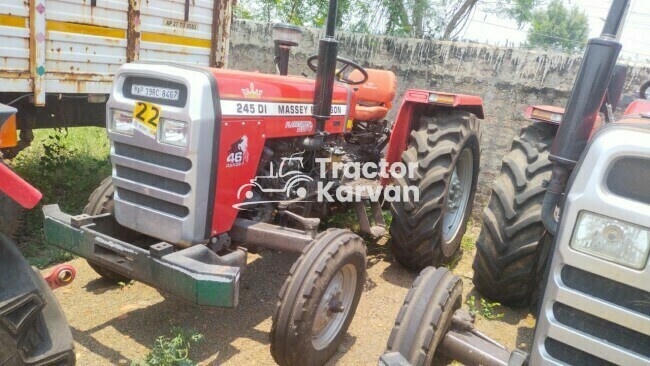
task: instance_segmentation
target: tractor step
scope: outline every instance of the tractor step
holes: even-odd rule
[[[51,244],[73,253],[110,270],[138,281],[145,283],[195,304],[205,306],[232,308],[237,306],[239,281],[242,270],[246,263],[246,252],[239,249],[231,251],[224,255],[217,255],[204,245],[197,245],[175,251],[175,247],[165,242],[154,243],[145,247],[126,242],[124,232],[128,230],[118,225],[110,214],[91,216],[85,215],[73,216],[63,213],[57,205],[45,205],[42,210],[45,216],[44,229],[46,240]]]

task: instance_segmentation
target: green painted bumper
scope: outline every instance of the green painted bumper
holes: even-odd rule
[[[246,252],[236,251],[224,256],[219,256],[201,244],[174,252],[170,244],[160,243],[152,245],[148,250],[115,238],[110,234],[115,226],[113,218],[109,215],[102,215],[90,217],[86,215],[71,216],[60,211],[58,205],[47,205],[42,209],[45,217],[44,230],[47,242],[135,280],[148,284],[163,291],[177,296],[197,305],[206,306],[232,308],[236,307],[238,300],[238,292],[241,269],[246,263]]]

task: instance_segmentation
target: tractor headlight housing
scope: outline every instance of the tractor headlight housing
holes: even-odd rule
[[[573,249],[597,257],[638,270],[645,268],[650,250],[650,229],[623,221],[585,211],[581,211],[579,215],[570,244]]]
[[[188,124],[185,122],[175,120],[167,119],[162,118],[160,124],[160,142],[168,144],[182,147],[186,147],[188,143]]]
[[[133,113],[121,110],[113,109],[109,128],[111,132],[113,132],[128,135],[133,135]]]

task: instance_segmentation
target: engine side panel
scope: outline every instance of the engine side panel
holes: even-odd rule
[[[216,69],[210,69],[217,81],[220,99],[221,115],[217,120],[221,125],[221,132],[217,165],[218,174],[215,188],[215,200],[211,234],[216,235],[230,230],[238,213],[236,206],[244,201],[248,188],[239,189],[254,181],[266,140],[314,135],[316,123],[312,116],[312,107],[315,83],[312,79]],[[350,88],[343,84],[335,84],[332,117],[326,124],[326,131],[330,134],[342,134],[345,130],[347,121],[354,112],[354,96]]]

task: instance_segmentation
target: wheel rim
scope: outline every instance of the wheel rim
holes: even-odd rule
[[[446,204],[446,212],[443,218],[443,240],[448,243],[454,239],[460,230],[471,193],[473,174],[473,154],[471,148],[465,148],[461,153],[458,159],[451,178],[447,195]],[[444,253],[449,256],[452,253]]]
[[[356,290],[357,284],[357,272],[354,264],[345,264],[335,275],[330,282],[319,304],[313,324],[312,329],[312,344],[316,350],[321,350],[327,347],[336,338],[347,318],[350,311]]]

